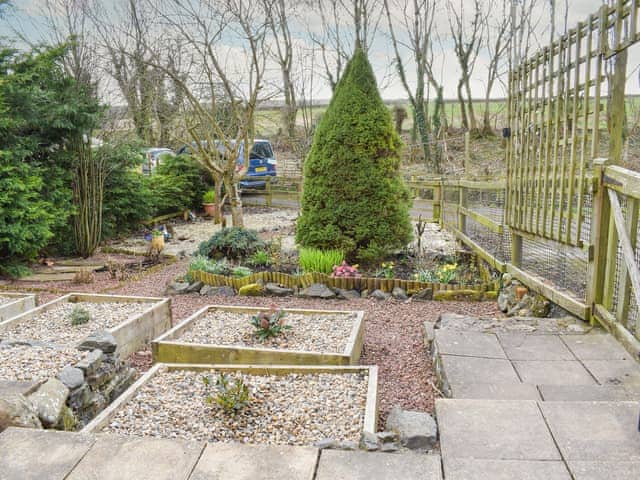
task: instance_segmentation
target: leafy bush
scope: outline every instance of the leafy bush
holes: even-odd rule
[[[197,255],[215,258],[242,259],[248,257],[257,251],[265,248],[265,244],[258,236],[256,231],[242,228],[243,227],[231,227],[229,228],[224,228],[215,234],[207,241],[201,243],[197,251]]]
[[[225,258],[219,261],[213,261],[207,257],[198,255],[193,257],[189,265],[186,278],[190,283],[194,281],[194,279],[190,274],[195,271],[202,271],[213,274],[222,275],[228,275],[230,271],[230,267]]]
[[[377,88],[374,74],[364,52],[358,48],[347,66],[331,101],[315,133],[313,144],[304,165],[304,183],[301,214],[297,224],[296,239],[301,246],[323,249],[341,249],[348,255],[370,263],[379,260],[387,251],[405,246],[412,237],[412,229],[409,213],[410,195],[400,176],[400,155],[401,141],[394,128],[389,111],[383,103]]]
[[[207,389],[207,397],[206,399],[209,404],[217,403],[225,412],[234,414],[249,404],[250,401],[249,388],[244,382],[241,376],[237,376],[232,381],[229,376],[225,374],[221,374],[215,383],[218,394],[214,397],[208,392],[211,385],[211,380],[208,376],[203,377],[203,382]]]
[[[210,204],[215,203],[216,198],[215,193],[215,191],[211,190],[204,192],[202,199],[203,204]]]
[[[316,272],[328,274],[332,274],[334,266],[342,264],[344,257],[344,252],[340,250],[322,250],[314,248],[302,248],[299,252],[299,264],[305,272]]]
[[[232,269],[231,274],[233,277],[242,278],[250,275],[253,273],[251,269],[247,267],[243,266],[237,266]]]
[[[251,323],[256,329],[255,333],[258,338],[262,340],[279,335],[282,331],[291,329],[292,327],[284,323],[284,317],[286,317],[286,313],[281,309],[272,308],[268,311],[259,313],[251,318]]]
[[[248,261],[249,264],[255,266],[268,266],[272,264],[271,256],[269,252],[265,250],[258,250],[251,255]]]
[[[71,326],[77,326],[82,325],[88,323],[92,319],[91,315],[87,310],[80,306],[75,306],[72,311],[70,315]]]

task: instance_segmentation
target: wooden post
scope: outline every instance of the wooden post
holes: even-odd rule
[[[612,164],[619,165],[621,162],[624,144],[625,108],[625,87],[627,67],[627,48],[616,54],[615,59],[615,65],[612,84],[612,91],[610,107],[609,124],[609,153],[608,157]]]
[[[520,267],[522,262],[522,252],[523,248],[522,243],[522,236],[518,235],[512,229],[511,236],[512,240],[511,245],[511,264],[516,267]]]
[[[272,204],[272,199],[271,178],[273,177],[267,176],[266,179],[266,206],[271,208]]]
[[[458,223],[457,227],[461,233],[466,234],[466,214],[463,213],[462,209],[467,207],[467,195],[466,188],[460,185],[458,186],[459,196]]]
[[[587,292],[587,303],[591,308],[593,313],[595,305],[602,304],[604,296],[604,283],[607,262],[608,244],[611,210],[609,198],[603,183],[604,170],[608,162],[608,159],[595,159],[593,163],[593,172],[594,178],[597,182],[594,187],[597,189],[594,195],[593,202],[593,215],[591,223],[592,228],[591,237],[592,242],[589,269]]]
[[[625,262],[620,262],[621,275],[620,276],[620,284],[618,290],[618,295],[616,313],[616,320],[629,329],[631,323],[628,318],[631,293],[631,280]],[[636,199],[627,196],[627,215],[625,228],[630,240],[631,246],[635,251],[637,241],[637,233],[640,202]]]
[[[442,199],[443,198],[442,191],[443,187],[441,181],[438,185],[433,187],[433,221],[442,225],[441,217]]]

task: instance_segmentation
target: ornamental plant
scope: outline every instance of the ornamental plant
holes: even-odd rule
[[[251,318],[251,323],[255,328],[255,334],[261,341],[271,337],[275,337],[281,333],[282,331],[291,329],[292,327],[284,323],[284,317],[286,316],[286,312],[280,308],[273,306],[268,311],[259,313]]]
[[[70,321],[72,326],[77,326],[81,325],[86,324],[92,319],[91,314],[84,308],[79,306],[75,306],[72,311],[70,315]]]
[[[216,198],[214,190],[207,190],[203,195],[202,200],[203,204],[211,204],[215,203]]]
[[[237,376],[231,380],[230,375],[221,374],[215,383],[217,393],[215,396],[210,393],[211,380],[208,376],[204,376],[202,380],[206,388],[207,394],[206,401],[210,404],[217,404],[227,413],[234,414],[243,408],[247,406],[250,402],[249,386],[245,384],[241,376]]]
[[[390,113],[380,97],[373,71],[364,51],[357,48],[337,86],[333,97],[316,130],[312,146],[304,164],[304,182],[300,216],[296,228],[296,241],[303,247],[343,250],[347,258],[356,258],[362,262],[377,263],[389,251],[402,248],[412,239],[412,228],[409,211],[411,201],[409,192],[400,175],[401,153],[402,142],[394,127]]]
[[[350,266],[344,260],[340,266],[336,265],[333,267],[333,271],[332,276],[335,277],[351,277],[353,278],[362,276],[358,271],[358,266],[357,264]]]
[[[376,276],[388,279],[390,279],[394,278],[394,270],[395,266],[394,262],[383,262],[381,265],[380,269],[376,272]]]
[[[301,267],[306,273],[313,272],[331,274],[335,265],[340,265],[344,259],[344,252],[340,250],[324,250],[313,248],[301,248],[299,254],[299,258],[298,260]]]
[[[447,264],[439,266],[438,268],[434,270],[422,269],[413,274],[413,278],[418,281],[423,282],[441,283],[446,284],[453,282],[456,278],[458,265],[454,263],[452,264]]]

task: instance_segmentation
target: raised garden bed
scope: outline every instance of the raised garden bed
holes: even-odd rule
[[[364,337],[364,312],[325,311],[319,310],[286,309],[285,323],[293,328],[282,332],[277,336],[262,341],[255,336],[255,329],[250,323],[251,317],[261,312],[268,312],[267,308],[224,306],[206,306],[158,338],[152,344],[154,361],[170,363],[214,363],[304,365],[353,365],[357,363],[361,353]]]
[[[353,367],[271,366],[267,367],[241,366],[157,364],[88,425],[82,431],[93,433],[103,432],[124,435],[190,439],[188,440],[234,442],[268,444],[311,445],[323,439],[330,438],[342,441],[348,440],[357,442],[362,431],[375,432],[377,412],[377,367]],[[239,376],[251,387],[249,404],[234,414],[227,413],[214,403],[207,402],[207,390],[202,379],[206,375],[214,381],[221,373]]]
[[[0,381],[27,382],[40,382],[56,376],[65,366],[77,363],[87,354],[72,347],[66,347],[18,345],[0,345]]]
[[[0,338],[15,340],[33,341],[62,346],[75,346],[94,332],[105,330],[112,334],[116,341],[120,357],[124,358],[136,351],[145,343],[149,342],[171,326],[170,300],[161,298],[137,297],[71,293],[6,321],[0,322]],[[92,319],[81,325],[72,325],[69,317],[74,308],[80,306],[89,313]]]
[[[0,292],[0,322],[8,320],[36,307],[36,298],[34,294]]]

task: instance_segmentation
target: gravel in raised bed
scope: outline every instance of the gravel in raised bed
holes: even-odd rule
[[[130,303],[120,302],[114,303],[74,302],[63,302],[45,311],[40,312],[31,318],[14,325],[5,332],[0,332],[0,336],[13,339],[34,340],[62,345],[77,343],[95,331],[104,330],[114,327],[136,315],[140,314],[151,307],[151,303]],[[75,307],[81,307],[90,313],[91,319],[88,323],[74,326],[71,324],[70,315]]]
[[[358,441],[363,427],[367,388],[367,375],[363,373],[337,374],[292,374],[277,376],[238,374],[251,389],[251,403],[235,415],[226,413],[216,404],[211,405],[206,401],[207,391],[202,379],[206,374],[212,381],[211,393],[215,395],[215,382],[218,375],[214,372],[179,371],[159,372],[121,408],[102,431],[119,434],[210,441],[270,444],[311,445],[324,438]]]
[[[8,297],[2,296],[0,293],[0,306],[19,300],[20,300],[20,298],[14,297]]]
[[[356,313],[336,314],[301,314],[287,312],[284,321],[291,329],[281,331],[279,335],[261,341],[255,334],[256,328],[250,323],[253,314],[219,310],[214,310],[193,321],[190,325],[189,330],[185,331],[178,340],[187,343],[193,343],[281,349],[330,353],[344,353],[356,319]]]
[[[4,347],[0,345],[0,380],[15,381],[32,381],[45,380],[56,375],[67,365],[76,364],[87,353],[79,351],[74,348],[18,345]]]

